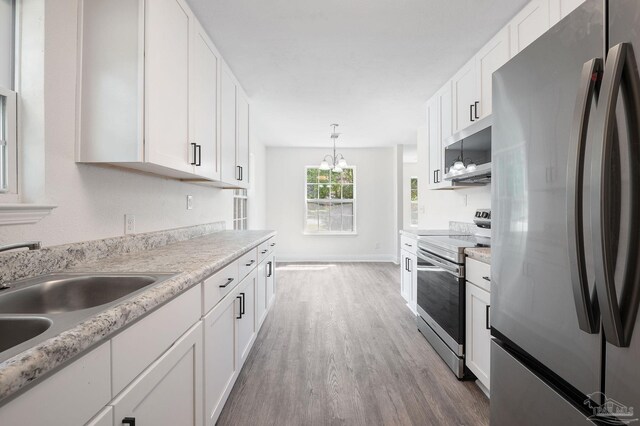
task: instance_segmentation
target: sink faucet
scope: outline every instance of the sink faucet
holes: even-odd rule
[[[0,246],[0,252],[21,248],[27,248],[30,250],[36,250],[41,248],[41,242],[39,241],[28,241],[28,242],[9,244]]]
[[[27,248],[30,250],[37,250],[41,248],[41,241],[28,241],[28,242],[9,244],[0,246],[0,253],[2,252],[20,248]],[[7,284],[2,282],[2,279],[0,279],[0,290],[4,290],[10,288]]]

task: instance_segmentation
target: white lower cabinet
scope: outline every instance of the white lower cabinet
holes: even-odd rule
[[[203,363],[202,358],[202,323],[199,321],[166,352],[128,386],[112,403],[114,414],[114,426],[129,425],[180,426],[203,425],[202,392]]]
[[[416,254],[405,250],[401,250],[401,262],[402,260],[401,269],[401,294],[406,301],[408,306],[414,314],[417,313],[417,270],[416,272],[417,264],[417,258]]]
[[[256,290],[256,300],[255,304],[256,308],[256,321],[260,326],[266,317],[270,297],[267,296],[268,266],[268,262],[264,261],[258,265],[257,272],[258,276]]]
[[[205,384],[204,388],[205,408],[205,420],[207,425],[215,425],[226,400],[233,386],[238,371],[236,353],[237,317],[240,311],[236,293],[233,293],[207,314],[204,318],[204,366]]]
[[[275,255],[271,254],[266,261],[266,294],[267,300],[266,305],[267,311],[275,300],[276,292],[275,265]]]
[[[256,313],[255,309],[257,280],[257,271],[255,268],[239,285],[237,297],[240,303],[240,308],[237,325],[238,357],[238,365],[241,367],[244,363],[249,353],[256,335]]]
[[[106,342],[83,356],[0,408],[0,424],[5,425],[52,426],[82,425],[88,421],[109,402],[111,395],[110,355],[109,342]]]
[[[479,382],[488,390],[490,389],[490,346],[491,342],[490,327],[490,293],[467,280],[466,288],[466,365],[477,377]]]

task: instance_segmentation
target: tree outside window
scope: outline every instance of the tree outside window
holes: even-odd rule
[[[356,232],[355,210],[355,182],[356,176],[354,167],[344,168],[342,172],[334,172],[330,170],[321,170],[315,166],[306,166],[305,195],[305,233],[316,234],[350,234]]]

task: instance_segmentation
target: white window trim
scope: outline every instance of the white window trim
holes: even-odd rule
[[[307,170],[311,168],[318,168],[318,166],[305,166],[305,172],[303,185],[304,193],[304,207],[303,211],[304,215],[303,222],[303,229],[302,234],[306,236],[357,236],[357,173],[356,166],[347,167],[353,170],[353,200],[352,198],[353,206],[353,231],[325,231],[311,232],[306,230],[306,225],[308,204],[309,200],[307,198]]]
[[[418,219],[418,223],[414,224],[412,222],[412,206],[415,205],[418,210],[418,216],[419,214],[419,199],[415,201],[414,202],[411,198],[411,193],[412,189],[411,186],[411,182],[414,178],[418,180],[417,184],[420,185],[418,178],[418,176],[412,176],[410,177],[409,188],[409,192],[410,212],[409,219],[410,227],[413,228],[418,228],[419,226],[419,221]],[[419,195],[419,190],[418,193]]]
[[[6,99],[5,103],[6,113],[6,126],[5,130],[7,139],[3,142],[0,138],[0,143],[5,144],[6,162],[7,169],[1,171],[7,179],[8,183],[6,190],[0,189],[0,200],[7,202],[18,202],[17,149],[17,96],[15,92],[0,86],[0,96]]]
[[[16,0],[16,14],[14,56],[14,83],[16,91],[10,91],[14,100],[11,100],[13,117],[10,121],[16,125],[11,126],[11,136],[8,135],[7,139],[13,139],[8,143],[14,145],[9,155],[9,176],[13,176],[9,182],[9,192],[0,193],[0,225],[16,225],[36,223],[49,214],[57,206],[46,204],[38,204],[22,202],[23,198],[21,189],[20,174],[25,172],[18,167],[24,167],[20,152],[20,148],[22,144],[22,136],[19,131],[21,119],[20,115],[21,107],[20,98],[18,94],[21,80],[21,51],[23,24],[23,14],[21,1]],[[39,17],[31,16],[33,24],[44,25]],[[8,91],[4,88],[3,95]],[[32,27],[26,30],[31,31]],[[42,6],[44,7],[44,0]]]

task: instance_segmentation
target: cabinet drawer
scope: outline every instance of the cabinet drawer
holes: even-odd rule
[[[110,358],[109,343],[104,343],[37,385],[0,408],[0,424],[7,425],[82,425],[88,421],[110,401]]]
[[[272,247],[270,246],[271,240],[267,240],[269,241],[264,242],[258,246],[258,263],[260,263],[269,256],[269,255],[272,251]]]
[[[258,248],[254,248],[238,259],[239,265],[239,280],[241,281],[257,266],[258,254]]]
[[[203,308],[202,313],[204,315],[216,305],[227,294],[239,283],[238,274],[238,261],[235,261],[205,280],[203,284]]]
[[[472,283],[485,290],[490,292],[490,281],[491,277],[490,270],[490,265],[467,257],[466,260],[466,280]]]
[[[402,237],[401,235],[401,249],[405,250],[411,253],[416,253],[417,251],[417,240],[403,235]]]
[[[164,352],[190,327],[198,321],[201,315],[201,286],[197,285],[142,319],[137,323],[116,336],[111,340],[112,350],[112,385],[113,397],[117,394]]]

